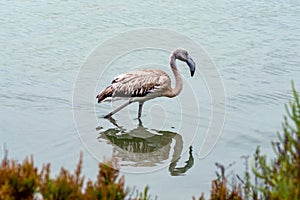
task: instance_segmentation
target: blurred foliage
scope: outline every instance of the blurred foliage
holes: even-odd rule
[[[109,200],[111,199],[120,200],[125,198],[129,191],[129,189],[124,187],[124,176],[123,176],[119,179],[118,180],[119,174],[119,167],[116,160],[112,159],[113,160],[108,161],[99,164],[99,173],[97,177],[97,180],[94,184],[93,182],[89,180],[86,186],[84,199],[98,199]]]
[[[222,172],[220,173],[217,172],[217,179],[212,181],[211,198],[213,200],[219,200],[217,199],[224,200],[230,200],[228,199],[235,200],[241,200],[242,198],[242,192],[241,185],[239,184],[235,184],[237,183],[233,180],[230,187],[228,187],[228,179],[225,175],[225,167],[222,165],[218,163],[216,163],[217,168]]]
[[[60,200],[65,199],[83,199],[82,188],[84,180],[84,177],[81,176],[82,160],[82,154],[80,154],[80,159],[75,171],[73,175],[67,170],[63,168],[61,170],[59,176],[58,176],[54,179],[50,178],[50,164],[44,165],[39,176],[40,177],[40,181],[39,188],[37,188],[42,195],[44,199],[52,200],[56,199]]]
[[[217,178],[216,179],[212,181],[212,187],[210,193],[210,199],[213,200],[242,200],[242,189],[241,184],[237,184],[235,180],[233,179],[230,185],[228,182],[228,178],[225,174],[225,166],[220,164],[221,163],[216,163],[216,165],[220,172],[217,171],[216,174]],[[198,200],[205,200],[204,195],[203,193]],[[193,200],[196,200],[195,196],[194,198],[193,196]],[[232,164],[227,167],[227,168],[232,166]]]
[[[256,164],[253,168],[253,172],[259,181],[256,185],[252,186],[260,192],[260,196],[264,199],[300,199],[300,105],[299,96],[293,84],[292,85],[294,101],[290,101],[286,108],[287,115],[284,118],[282,125],[282,133],[277,133],[279,142],[272,142],[273,150],[276,156],[269,164],[267,161],[267,155],[261,155],[259,147],[258,146],[254,157],[256,158]]]
[[[240,182],[229,185],[226,177],[225,176],[225,168],[219,164],[216,166],[221,170],[221,174],[217,174],[217,179],[212,182],[212,187],[210,197],[211,200],[243,199],[250,200],[266,199],[275,200],[289,199],[290,200],[300,200],[300,103],[299,96],[292,82],[293,99],[286,107],[287,114],[284,118],[282,124],[282,132],[277,133],[279,142],[272,142],[272,145],[275,157],[268,162],[266,155],[262,155],[259,146],[257,147],[253,157],[252,173],[249,171],[248,156],[243,156],[246,166],[243,178],[241,178],[238,174],[237,177]],[[199,200],[205,200],[204,195],[202,194]],[[252,179],[251,175],[255,176]]]
[[[5,156],[1,163],[0,170],[0,199],[33,199],[33,195],[36,189],[39,185],[39,176],[37,168],[33,165],[33,160],[32,156],[30,161],[27,157],[22,164],[19,164],[13,160],[7,160],[7,152],[6,150]]]
[[[50,178],[50,164],[43,165],[40,173],[34,165],[33,158],[30,159],[26,158],[21,164],[13,160],[8,160],[7,152],[1,163],[0,172],[0,199],[7,200],[35,199],[56,200],[78,199],[89,200],[97,199],[106,200],[119,200],[123,199],[144,200],[150,199],[150,196],[148,195],[149,187],[145,187],[144,192],[134,191],[138,194],[129,196],[129,188],[125,187],[124,176],[119,177],[119,167],[116,160],[112,159],[99,164],[99,172],[96,181],[88,180],[84,185],[84,176],[81,175],[82,169],[82,152],[80,158],[74,173],[72,173],[67,170],[62,168],[58,176],[55,178]]]

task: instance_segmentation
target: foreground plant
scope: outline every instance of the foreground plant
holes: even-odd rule
[[[221,170],[221,174],[217,174],[217,178],[212,183],[212,187],[210,197],[213,200],[246,199],[251,199],[255,200],[262,199],[280,200],[284,199],[295,200],[300,200],[300,104],[299,95],[292,83],[292,88],[294,100],[289,102],[286,106],[286,110],[287,114],[284,118],[282,125],[282,133],[277,132],[279,142],[272,142],[273,150],[275,154],[275,158],[271,159],[271,163],[267,161],[267,156],[261,154],[259,146],[257,148],[254,154],[253,159],[252,174],[248,169],[248,160],[249,156],[244,156],[246,169],[245,170],[244,177],[236,176],[240,182],[239,184],[235,183],[229,185],[226,177],[225,176],[225,169],[221,164],[216,166]],[[204,194],[198,199],[204,200]],[[249,177],[254,174],[254,178]]]
[[[228,182],[228,178],[225,173],[225,166],[221,165],[220,163],[216,163],[216,165],[220,172],[217,171],[216,174],[217,178],[212,181],[212,187],[210,193],[210,199],[213,200],[242,200],[242,195],[243,197],[241,184],[237,184],[234,179],[232,181],[230,185]],[[198,200],[205,200],[204,195],[203,193]],[[232,166],[232,164],[230,164],[227,168]],[[195,196],[194,198],[193,196],[193,200],[196,200]]]
[[[118,179],[119,175],[119,168],[116,160],[109,160],[111,161],[107,161],[104,163],[100,163],[99,166],[99,173],[97,177],[97,180],[94,184],[90,179],[88,182],[85,191],[84,199],[99,199],[108,200],[113,199],[118,200],[125,199],[125,198],[129,191],[129,189],[124,187],[124,176]]]
[[[91,200],[95,199],[110,200],[117,200],[128,199],[145,200],[150,199],[148,192],[148,187],[145,188],[144,193],[140,193],[135,195],[129,195],[129,188],[125,186],[124,176],[120,177],[119,174],[119,167],[116,160],[109,160],[99,164],[99,171],[97,179],[95,182],[88,180],[85,186],[84,183],[84,176],[81,175],[82,169],[82,153],[80,156],[79,162],[73,174],[67,170],[62,168],[59,175],[55,178],[50,178],[50,164],[44,165],[39,173],[38,170],[34,165],[33,158],[30,159],[26,158],[21,164],[13,160],[8,160],[7,153],[1,163],[0,170],[0,199],[14,200],[27,199],[63,200],[72,199],[76,199]]]
[[[271,162],[272,163],[267,163],[267,159],[266,155],[261,155],[259,147],[257,148],[255,157],[257,158],[257,166],[254,166],[253,170],[259,181],[257,188],[261,193],[261,196],[266,199],[300,199],[300,105],[299,96],[295,89],[293,84],[292,88],[293,90],[294,101],[290,101],[288,105],[286,105],[287,116],[284,116],[284,120],[282,124],[283,133],[278,133],[279,142],[272,142],[273,151],[275,152],[276,156]]]
[[[32,199],[35,192],[39,185],[39,176],[37,168],[33,165],[33,158],[30,159],[26,158],[21,165],[13,160],[7,160],[7,151],[4,158],[1,163],[0,170],[0,199]]]

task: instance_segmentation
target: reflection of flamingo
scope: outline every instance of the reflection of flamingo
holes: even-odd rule
[[[170,60],[170,66],[172,70],[175,77],[175,88],[171,88],[171,81],[169,76],[164,71],[158,70],[140,70],[131,72],[124,74],[119,75],[115,77],[110,86],[109,86],[99,93],[96,97],[99,103],[106,101],[110,101],[116,98],[126,98],[129,100],[127,102],[119,107],[103,117],[108,118],[125,107],[133,102],[139,102],[138,118],[142,117],[141,116],[143,103],[148,100],[158,97],[165,96],[171,98],[177,96],[181,92],[183,85],[181,76],[177,68],[176,63],[176,59],[186,62],[190,69],[191,75],[193,77],[195,70],[195,63],[186,50],[180,49],[175,49],[171,55]]]
[[[174,132],[168,131],[149,130],[143,126],[141,121],[139,119],[139,125],[135,128],[131,130],[127,130],[124,128],[118,125],[116,121],[112,118],[110,118],[110,122],[117,128],[111,128],[100,132],[99,139],[103,139],[107,141],[114,146],[114,156],[120,157],[125,163],[130,161],[129,165],[138,167],[141,166],[155,166],[160,163],[162,163],[171,157],[171,161],[169,165],[169,170],[172,176],[178,176],[183,175],[192,167],[194,163],[194,159],[192,153],[192,149],[190,146],[189,157],[184,167],[177,167],[177,164],[180,159],[183,148],[183,141],[181,135]],[[172,145],[172,141],[175,141],[175,146]],[[172,159],[170,153],[173,152]]]
[[[194,164],[194,159],[192,153],[192,146],[190,146],[189,151],[189,158],[186,162],[185,160],[185,166],[181,167],[176,167],[177,164],[180,158],[180,157],[178,158],[174,158],[174,156],[171,164],[170,162],[169,169],[169,170],[172,176],[180,176],[185,174]]]

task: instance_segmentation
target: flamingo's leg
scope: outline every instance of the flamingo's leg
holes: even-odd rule
[[[140,118],[142,113],[142,109],[144,102],[139,102],[138,116],[138,118]]]
[[[117,108],[111,112],[104,116],[104,118],[110,118],[111,116],[119,111],[125,107],[132,103],[132,101],[127,101],[127,102]]]

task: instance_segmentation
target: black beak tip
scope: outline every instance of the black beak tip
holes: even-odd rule
[[[193,77],[195,72],[196,71],[190,71],[191,73],[191,77]]]

